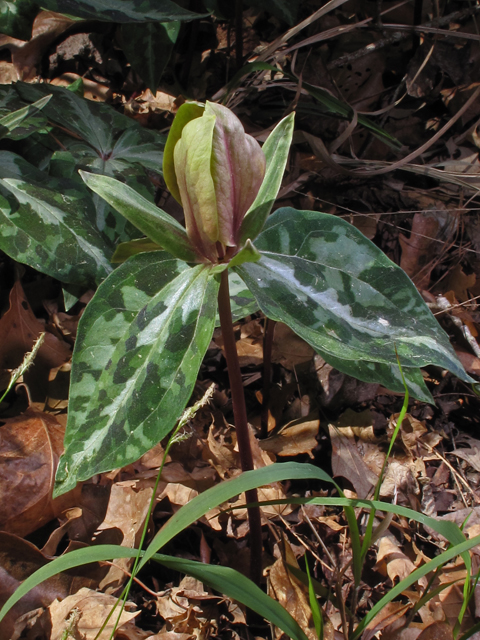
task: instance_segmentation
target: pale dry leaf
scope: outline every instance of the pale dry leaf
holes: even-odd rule
[[[457,448],[450,452],[450,454],[463,459],[475,470],[480,472],[480,441],[466,434],[463,434],[461,442],[467,447]]]
[[[168,623],[169,630],[178,634],[185,634],[199,638],[208,637],[210,632],[216,627],[216,619],[218,615],[218,601],[222,599],[205,591],[202,583],[189,576],[185,576],[179,586],[167,590],[158,596],[156,603],[158,612]]]
[[[32,80],[36,74],[36,68],[39,64],[45,52],[50,46],[74,21],[66,16],[61,14],[48,11],[42,11],[36,16],[32,30],[32,38],[27,42],[18,41],[19,45],[11,47],[12,59],[20,79],[25,81]]]
[[[209,430],[207,438],[207,446],[203,449],[202,454],[203,459],[211,464],[215,470],[222,479],[227,479],[238,472],[240,468],[240,460],[238,452],[235,450],[236,440],[234,431],[226,425],[219,428],[212,424]]]
[[[13,369],[21,364],[26,353],[31,351],[33,345],[41,333],[45,331],[45,323],[36,318],[27,300],[20,282],[18,280],[12,288],[9,298],[9,309],[0,320],[0,369]],[[33,400],[43,402],[46,395],[48,383],[48,376],[50,369],[58,367],[70,359],[71,350],[68,344],[47,331],[43,342],[36,356],[34,366],[24,374],[24,380],[29,387]]]
[[[51,84],[55,86],[68,87],[80,78],[82,79],[84,93],[84,97],[89,100],[96,102],[104,102],[111,97],[112,93],[110,87],[81,76],[75,73],[65,73],[51,80]]]
[[[466,571],[463,567],[456,569],[443,571],[440,577],[440,583],[443,584],[453,582],[454,584],[449,585],[438,594],[439,601],[447,623],[453,627],[457,620],[464,601],[463,589],[466,577]],[[462,632],[473,626],[474,620],[468,607],[461,626]]]
[[[297,567],[299,567],[294,554],[286,537],[282,533],[282,541],[281,546],[282,556],[276,560],[269,570],[269,587],[270,593],[292,616],[300,626],[310,640],[318,640],[316,634],[311,613],[308,594],[308,588],[295,578],[288,569],[287,564]],[[278,629],[275,637],[279,637],[281,634]]]
[[[87,588],[82,588],[76,593],[65,598],[61,601],[55,600],[48,609],[51,620],[52,629],[50,640],[62,640],[69,616],[74,609],[78,610],[80,615],[76,625],[79,633],[84,635],[84,640],[94,640],[99,630],[105,621],[118,599],[112,596],[100,593]],[[119,631],[140,613],[128,610],[132,605],[127,605],[120,616],[117,627]],[[108,640],[116,624],[118,615],[114,613],[97,640]]]
[[[14,64],[1,59],[0,64],[0,84],[11,84],[18,81],[19,77],[16,68]]]
[[[376,569],[386,573],[393,583],[400,581],[409,576],[416,568],[415,564],[408,558],[391,536],[383,536],[379,541],[378,546]],[[426,578],[421,578],[418,583],[425,587],[427,583]]]
[[[415,463],[408,460],[393,460],[389,462],[381,487],[380,496],[385,497],[396,497],[399,501],[411,503],[420,492],[420,488],[416,479],[417,471]]]
[[[182,633],[178,633],[173,631],[163,631],[161,632],[147,637],[146,640],[193,640],[196,638],[195,634]]]
[[[314,416],[309,419],[308,418],[302,418],[290,422],[281,428],[278,433],[264,440],[260,440],[260,447],[264,450],[275,454],[279,456],[294,456],[307,453],[312,459],[314,456],[312,451],[317,445],[316,437],[318,433],[320,425],[320,420]]]
[[[141,481],[134,487],[121,482],[112,485],[106,514],[104,519],[97,529],[96,536],[101,536],[102,544],[119,544],[118,532],[123,533],[123,538],[120,542],[121,546],[133,548],[138,546],[146,519],[153,492],[153,480],[149,482]],[[133,562],[133,558],[121,558],[114,561],[115,566],[110,567],[109,571],[100,583],[99,588],[106,593],[114,592],[123,584],[127,577],[127,573]]]
[[[402,441],[408,451],[415,457],[421,452],[420,448],[422,443],[421,439],[428,431],[424,423],[415,418],[411,415],[407,413],[404,418],[400,427],[400,436]],[[389,423],[389,433],[392,433],[396,425],[399,413],[391,416]]]

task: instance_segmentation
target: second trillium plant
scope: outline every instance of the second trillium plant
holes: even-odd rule
[[[410,393],[423,401],[432,401],[419,368],[431,364],[450,370],[464,381],[472,381],[462,368],[445,334],[404,272],[352,226],[336,216],[284,207],[270,214],[281,183],[293,132],[293,113],[279,123],[262,147],[245,132],[238,118],[223,105],[187,103],[179,108],[164,150],[164,175],[168,188],[184,207],[186,228],[124,184],[110,177],[81,173],[85,183],[148,237],[122,246],[122,254],[131,256],[100,285],[81,319],[74,354],[65,450],[57,471],[55,495],[64,493],[80,481],[135,461],[171,431],[190,398],[204,354],[208,348],[219,312],[223,332],[231,328],[229,289],[236,319],[260,309],[268,318],[285,323],[337,369],[365,381],[378,382],[400,393],[404,389],[397,362],[397,351]],[[237,429],[246,416],[236,402],[235,419]],[[244,393],[232,378],[232,392]],[[228,362],[231,377],[239,364]]]

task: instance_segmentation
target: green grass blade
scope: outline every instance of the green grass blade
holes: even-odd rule
[[[361,635],[363,631],[370,622],[386,605],[392,601],[420,579],[457,556],[462,555],[474,547],[480,544],[480,535],[461,543],[453,546],[421,567],[412,572],[409,576],[396,585],[382,598],[378,601],[356,628],[354,632],[351,636],[350,640],[357,640]]]
[[[306,572],[308,580],[308,585],[309,601],[313,620],[318,639],[323,640],[323,619],[321,611],[317,600],[315,590],[312,581],[307,557],[305,555],[305,560]]]
[[[156,535],[150,544],[140,564],[140,568],[158,551],[177,534],[202,517],[209,511],[239,494],[254,488],[289,479],[315,479],[332,484],[340,491],[338,487],[331,477],[322,470],[309,464],[303,464],[292,462],[286,463],[276,463],[263,468],[243,473],[239,476],[215,486],[197,496],[174,514],[160,531]]]
[[[242,603],[268,620],[278,627],[294,640],[306,640],[306,636],[292,616],[275,600],[266,594],[250,580],[238,572],[230,568],[216,565],[211,565],[184,559],[156,554],[152,558],[167,567],[192,576],[229,597]]]

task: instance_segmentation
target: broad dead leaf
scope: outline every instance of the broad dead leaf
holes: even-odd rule
[[[77,492],[72,492],[53,501],[51,496],[58,459],[63,451],[64,428],[53,415],[29,411],[16,418],[6,419],[0,430],[0,498],[2,505],[0,516],[0,529],[23,536],[29,534],[53,519],[62,509],[71,504]]]
[[[74,21],[66,16],[61,14],[48,11],[41,11],[35,19],[32,30],[32,38],[27,42],[17,40],[9,47],[12,54],[12,61],[15,66],[20,79],[26,81],[34,78],[36,74],[36,67],[41,61],[43,55],[48,48]]]
[[[454,449],[450,454],[467,461],[472,468],[480,472],[480,440],[474,438],[466,434],[462,434],[460,442],[468,446]]]
[[[397,602],[390,602],[379,612],[367,626],[366,631],[362,638],[365,640],[371,640],[376,637],[379,632],[382,631],[382,639],[390,640],[397,639],[397,630],[403,626],[405,621],[405,615],[411,607],[411,605]]]
[[[206,592],[202,583],[189,576],[185,576],[178,587],[173,588],[161,593],[157,599],[157,610],[168,624],[168,630],[187,638],[193,637],[197,638],[208,637],[216,628],[216,620],[219,614],[218,607],[219,598]],[[162,633],[159,640],[164,640]],[[174,638],[179,637],[175,634]]]

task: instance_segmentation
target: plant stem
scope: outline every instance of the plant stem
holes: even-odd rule
[[[219,313],[232,398],[234,419],[242,471],[254,470],[252,451],[251,448],[244,392],[233,327],[231,311],[228,278],[228,268],[221,275],[221,281],[218,298]],[[261,516],[259,507],[251,507],[247,510],[250,529],[250,577],[256,584],[260,584],[262,573],[262,549]],[[245,493],[247,503],[259,502],[256,488]]]
[[[268,419],[270,399],[271,373],[271,361],[274,332],[276,321],[266,318],[265,317],[265,322],[263,346],[263,384],[262,399],[261,422],[261,439],[268,437]]]

